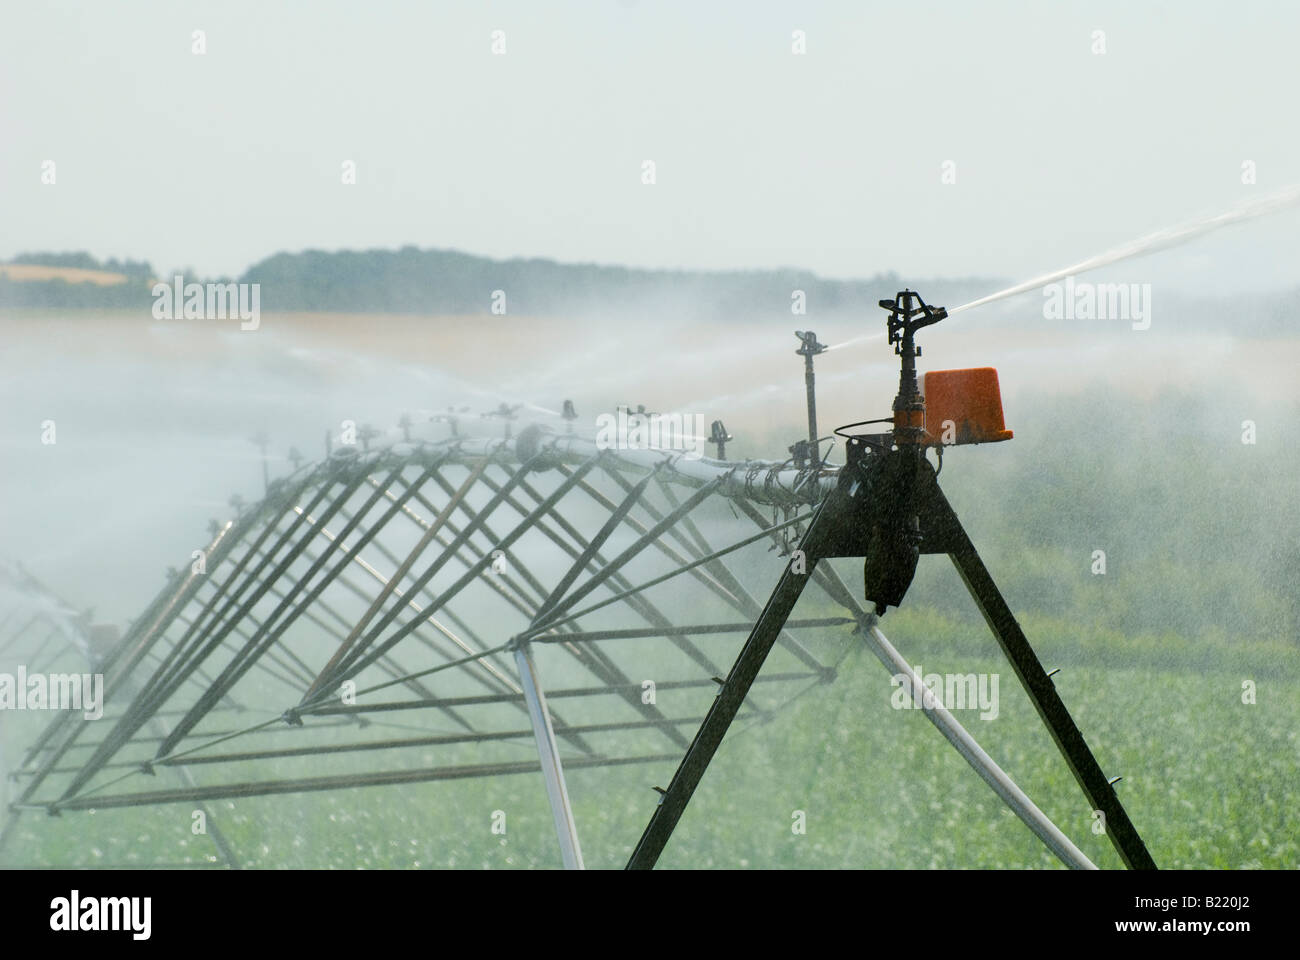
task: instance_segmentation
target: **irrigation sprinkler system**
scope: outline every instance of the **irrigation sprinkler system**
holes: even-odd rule
[[[577,413],[565,400],[560,431],[536,421],[514,430],[520,407],[504,404],[485,416],[500,422],[496,436],[468,436],[460,410],[366,434],[360,447],[327,437],[327,458],[267,482],[266,497],[220,525],[188,573],[178,571],[96,665],[105,675],[106,713],[98,722],[61,712],[30,745],[15,768],[6,834],[25,811],[49,814],[540,772],[565,867],[585,863],[565,771],[631,764],[678,765],[626,866],[653,868],[727,731],[738,718],[765,721],[797,696],[831,681],[859,637],[891,673],[912,677],[916,704],[993,790],[1065,865],[1087,869],[1094,865],[1031,801],[923,684],[879,629],[878,617],[904,600],[921,554],[948,554],[1126,866],[1154,869],[1150,855],[939,486],[927,450],[1009,439],[993,370],[932,371],[918,380],[916,332],[947,316],[907,289],[886,301],[888,342],[901,360],[892,416],[841,427],[846,463],[827,463],[816,423],[814,358],[826,349],[809,330],[797,333],[805,369],[808,432],[783,461],[725,460],[726,426],[711,425],[717,459],[670,450],[610,448],[574,430]],[[765,604],[737,570],[776,549],[787,559]],[[795,604],[810,586],[841,615],[792,619]],[[827,560],[851,557],[863,561],[862,590],[852,590]],[[345,754],[364,768],[324,775],[313,764]],[[747,634],[729,672],[720,665],[719,642]],[[815,638],[850,628],[854,636],[832,657]],[[239,855],[216,829],[222,861],[236,868]],[[152,778],[172,767],[180,782],[160,788]],[[659,699],[643,697],[646,676],[653,676]],[[889,426],[880,432],[849,432],[874,423]],[[692,601],[673,602],[687,583]]]
[[[408,416],[387,433],[363,426],[354,437],[325,435],[326,458],[313,464],[291,449],[292,474],[272,480],[261,435],[265,497],[252,506],[233,496],[234,520],[210,523],[211,539],[187,572],[173,570],[153,602],[113,642],[24,572],[0,569],[10,608],[0,611],[0,672],[25,651],[76,657],[105,675],[105,713],[98,721],[65,710],[36,736],[6,778],[10,798],[0,836],[0,854],[23,812],[45,814],[524,774],[542,774],[564,866],[581,868],[584,859],[564,771],[635,764],[678,764],[627,867],[653,867],[729,728],[738,717],[760,723],[803,694],[830,682],[859,637],[893,675],[908,678],[918,706],[995,793],[1064,864],[1077,869],[1094,866],[1017,786],[916,676],[878,627],[878,617],[904,600],[921,554],[948,554],[1125,865],[1142,870],[1156,867],[1108,780],[940,488],[926,452],[955,445],[1007,441],[996,372],[990,368],[930,372],[918,379],[916,332],[953,314],[1300,204],[1300,185],[1179,224],[945,311],[907,289],[886,301],[887,329],[826,347],[811,331],[796,331],[805,374],[807,432],[781,461],[726,459],[731,433],[715,419],[706,438],[716,458],[633,444],[607,444],[580,434],[572,401],[560,410],[506,402],[472,422],[469,407],[449,407],[418,423]],[[841,426],[846,463],[831,465],[816,424],[815,357],[884,336],[901,360],[892,416]],[[788,558],[765,605],[737,572],[764,564],[771,549]],[[796,603],[810,586],[840,615],[790,619]],[[837,557],[862,560],[864,606],[829,561]],[[368,769],[323,775],[314,765],[326,757],[376,758]],[[716,649],[721,637],[747,636],[725,679]],[[831,656],[817,640],[847,626],[854,637]],[[209,816],[209,832],[226,866],[241,864]],[[174,768],[180,786],[146,790],[161,768]],[[499,435],[474,435],[470,422],[500,426]],[[563,419],[562,433],[522,412]],[[644,697],[648,682],[673,705]],[[848,432],[887,423],[881,432]]]
[[[210,523],[211,539],[118,636],[111,637],[19,568],[0,568],[0,681],[9,666],[75,663],[105,675],[103,718],[61,710],[7,771],[0,856],[20,817],[390,785],[541,773],[565,867],[584,865],[566,771],[637,764],[678,765],[628,863],[629,868],[654,867],[723,738],[737,718],[763,723],[796,698],[832,681],[859,637],[892,674],[905,677],[926,716],[999,797],[1065,865],[1094,867],[926,688],[878,627],[879,616],[904,600],[922,554],[948,554],[1125,865],[1152,870],[1152,858],[937,481],[945,448],[1007,440],[996,373],[989,368],[917,373],[917,332],[957,313],[1300,204],[1300,185],[1291,187],[1167,228],[945,311],[907,289],[886,301],[887,329],[825,347],[810,330],[796,332],[805,373],[807,432],[780,461],[727,460],[728,430],[715,419],[706,438],[717,457],[593,440],[577,430],[578,411],[505,403],[477,418],[455,405],[384,432],[363,426],[354,436],[325,435],[325,458],[311,463],[291,449],[292,473],[271,479],[264,434],[250,438],[261,449],[265,497],[254,505],[232,496],[233,520]],[[841,426],[845,463],[831,464],[817,425],[814,361],[819,355],[884,338],[901,360],[892,416]],[[771,568],[771,550],[787,558],[765,604],[745,572]],[[837,615],[791,619],[795,604],[811,587]],[[861,560],[862,590],[852,590],[829,560]],[[208,832],[226,866],[241,865],[209,814]],[[746,636],[725,678],[719,645]],[[326,775],[316,764],[343,757],[355,768]],[[530,415],[538,412],[564,421],[559,432]],[[175,771],[177,786],[157,786],[162,769]],[[849,641],[828,654],[826,639],[836,633]]]

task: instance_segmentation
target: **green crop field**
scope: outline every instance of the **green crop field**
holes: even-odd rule
[[[666,867],[931,868],[1060,867],[1058,863],[947,744],[920,711],[891,708],[889,674],[863,649],[848,656],[834,684],[815,686],[766,724],[738,730],[722,749],[663,858]],[[1300,682],[1295,673],[1258,677],[1258,704],[1241,703],[1241,674],[1227,649],[1218,664],[1186,670],[1143,663],[1115,668],[1087,667],[1067,624],[1034,618],[1026,625],[1047,662],[1064,665],[1055,682],[1109,772],[1125,775],[1117,790],[1160,866],[1170,868],[1295,868],[1300,862]],[[220,802],[208,808],[245,866],[327,868],[551,868],[558,862],[550,820],[539,778],[526,776]],[[1087,804],[991,642],[966,626],[924,611],[903,611],[885,619],[893,642],[928,670],[1003,673],[1000,715],[992,722],[963,718],[985,748],[1100,867],[1121,866],[1108,841],[1094,833]],[[22,819],[4,858],[12,865],[221,865],[210,839],[192,834],[190,806],[170,806]],[[650,786],[670,774],[666,767],[571,771],[570,787],[589,867],[621,867],[654,804]],[[365,768],[372,761],[329,761],[331,772]],[[506,812],[505,836],[491,832],[492,811]],[[806,833],[792,832],[794,811],[805,812]]]

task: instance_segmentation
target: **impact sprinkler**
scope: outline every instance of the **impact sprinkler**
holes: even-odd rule
[[[459,431],[459,418],[458,413],[466,412],[468,408],[462,408],[458,412],[454,406],[448,406],[446,414],[436,415],[430,418],[431,422],[445,422],[449,424],[450,432],[451,437],[456,438],[460,436]]]
[[[482,418],[498,418],[503,420],[505,424],[504,431],[504,438],[509,440],[512,436],[512,423],[517,417],[517,411],[522,407],[522,403],[512,406],[502,402],[497,409],[483,413]]]
[[[819,459],[817,422],[816,418],[815,379],[813,358],[827,349],[825,345],[818,342],[815,331],[795,331],[795,335],[800,341],[800,346],[795,353],[804,358],[807,413],[809,454],[802,458],[791,448],[791,452],[797,460],[811,460],[815,467]]]
[[[735,438],[727,432],[725,426],[721,420],[714,420],[711,425],[711,433],[708,440],[716,445],[717,453],[717,460],[726,460],[726,443]]]
[[[799,439],[787,449],[796,468],[802,471],[807,469],[811,460],[815,466],[816,450],[816,445],[807,440]]]
[[[363,452],[368,452],[369,448],[369,444],[372,439],[381,435],[381,431],[369,424],[363,424],[358,432],[358,437],[362,444]]]
[[[917,330],[938,322],[947,317],[947,312],[943,307],[933,308],[925,304],[919,294],[905,289],[896,295],[894,300],[881,299],[878,306],[891,312],[887,322],[888,340],[901,360],[899,391],[894,402],[894,438],[896,443],[917,446],[922,443],[925,433],[925,404],[917,383],[915,359],[921,355],[921,349],[914,344],[914,335]]]

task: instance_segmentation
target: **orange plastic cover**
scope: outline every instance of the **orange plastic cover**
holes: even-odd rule
[[[1005,428],[997,372],[993,367],[926,372],[924,376],[923,390],[926,408],[927,443],[937,445],[983,443],[1007,440],[1013,438],[1013,432]]]

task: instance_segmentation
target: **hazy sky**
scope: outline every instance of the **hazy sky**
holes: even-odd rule
[[[160,270],[189,266],[205,274],[234,273],[280,249],[435,246],[486,254],[688,268],[804,267],[832,276],[1034,275],[1191,215],[1230,206],[1246,196],[1300,181],[1300,124],[1296,123],[1300,5],[1280,3],[866,3],[91,2],[9,4],[0,33],[0,258],[40,248],[149,259]],[[1300,273],[1300,213],[1294,210],[1125,267],[1131,281],[1175,281],[1202,290],[1294,285]],[[793,30],[806,31],[806,55],[791,54]],[[206,54],[191,53],[193,30],[206,30]],[[346,159],[357,164],[357,184],[339,183]],[[657,184],[641,184],[644,160],[656,162]],[[45,160],[56,161],[56,185],[40,183]],[[1256,163],[1258,185],[1240,182],[1246,160]],[[505,31],[506,55],[491,52],[493,30]],[[941,164],[955,163],[956,184],[941,184]],[[1104,30],[1106,54],[1093,54],[1093,30]]]

